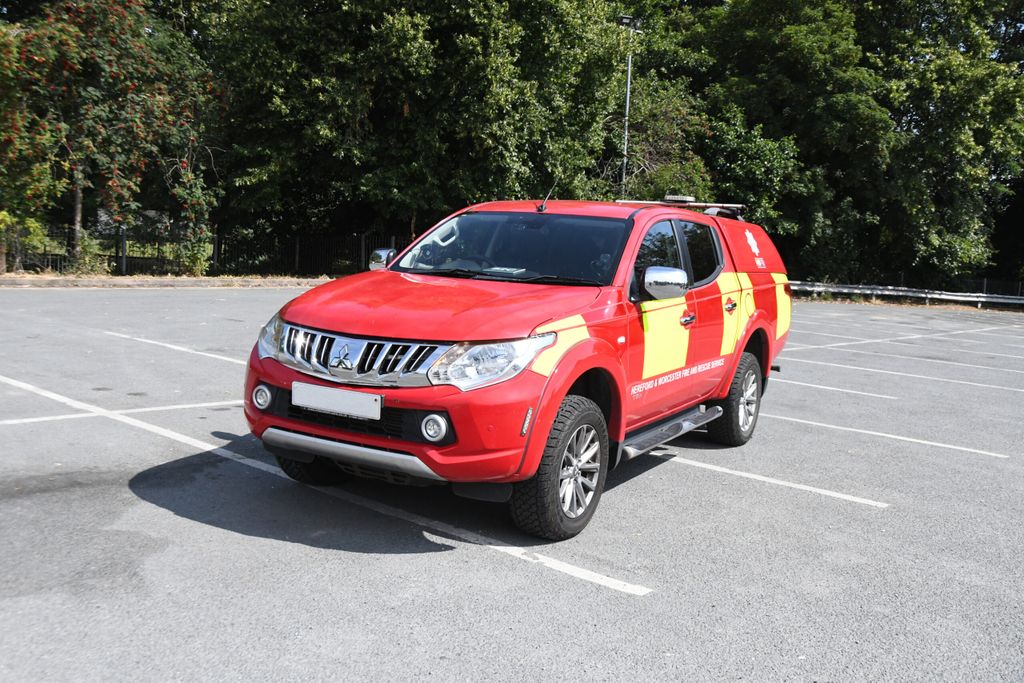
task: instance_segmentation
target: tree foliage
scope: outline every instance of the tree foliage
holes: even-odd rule
[[[224,130],[231,157],[230,190],[235,220],[265,220],[283,228],[328,228],[350,219],[358,230],[402,222],[415,230],[459,204],[494,198],[536,196],[557,182],[557,193],[573,196],[585,191],[587,174],[603,141],[602,124],[618,99],[607,78],[619,58],[619,38],[599,0],[473,1],[457,3],[375,1],[356,3],[261,3],[237,0],[205,28],[229,98]]]
[[[985,269],[999,258],[1001,272],[1020,271],[1019,239],[990,236],[1024,170],[1024,0],[617,0],[467,0],[453,4],[422,0],[298,0],[289,3],[239,0],[118,0],[71,1],[0,0],[0,207],[12,216],[39,217],[53,204],[67,214],[75,186],[126,224],[144,208],[165,213],[183,239],[182,255],[196,271],[204,267],[212,222],[222,235],[242,239],[319,231],[345,238],[374,229],[408,235],[468,202],[553,194],[562,198],[656,198],[668,192],[749,204],[752,217],[777,235],[791,269],[800,276],[850,280],[893,280],[898,272],[927,285]],[[630,147],[625,188],[621,183],[626,54],[634,55]],[[620,12],[643,19],[642,33],[631,33],[615,23]]]
[[[6,26],[4,52],[16,52],[13,69],[3,68],[17,97],[3,103],[2,114],[7,132],[0,153],[5,158],[4,203],[26,214],[36,214],[69,190],[75,194],[73,225],[81,226],[82,193],[92,190],[117,223],[130,222],[141,207],[138,200],[146,181],[164,182],[167,201],[164,207],[191,228],[189,241],[203,246],[208,229],[206,219],[213,198],[203,179],[207,159],[201,148],[201,113],[211,82],[205,67],[195,58],[191,45],[181,34],[148,15],[139,0],[97,0],[87,3],[66,1],[47,6],[40,15],[13,29]],[[77,254],[80,236],[75,234],[73,248]]]
[[[984,0],[930,0],[926,2],[891,1],[860,5],[858,13],[859,31],[871,64],[887,84],[879,99],[890,115],[896,136],[885,196],[897,217],[886,240],[900,261],[952,274],[987,265],[992,255],[988,238],[995,209],[1002,208],[1011,178],[1021,175],[1024,150],[1024,86],[1019,63],[1020,33],[1024,20],[1019,3]],[[1016,19],[1005,12],[1016,6]]]

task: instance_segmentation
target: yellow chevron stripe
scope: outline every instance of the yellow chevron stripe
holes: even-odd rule
[[[776,339],[780,338],[789,331],[791,323],[792,309],[792,300],[790,295],[785,292],[785,285],[789,282],[786,274],[772,273],[772,277],[776,284],[775,288],[777,309]]]
[[[550,332],[556,332],[556,340],[554,344],[543,351],[534,361],[531,369],[535,372],[544,376],[550,376],[565,352],[578,343],[590,337],[590,333],[585,320],[581,315],[575,315],[548,323],[536,329],[536,334],[542,334]]]

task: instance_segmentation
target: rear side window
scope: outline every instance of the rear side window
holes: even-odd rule
[[[680,222],[681,231],[688,252],[691,269],[691,282],[698,284],[711,279],[716,275],[721,264],[716,239],[711,228],[705,225],[687,222]]]

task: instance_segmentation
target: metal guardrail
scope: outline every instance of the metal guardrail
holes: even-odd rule
[[[924,299],[926,303],[933,301],[945,301],[959,303],[993,304],[1002,305],[1024,305],[1024,296],[1018,296],[977,293],[963,293],[921,289],[872,285],[845,285],[796,281],[790,281],[793,290],[800,293],[859,295],[900,298]]]

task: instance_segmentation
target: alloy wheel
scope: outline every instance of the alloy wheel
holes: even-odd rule
[[[559,480],[559,496],[563,512],[572,520],[585,513],[596,491],[600,472],[600,443],[596,430],[587,423],[577,428],[569,439],[562,456]]]
[[[742,393],[740,398],[739,425],[742,431],[746,432],[751,428],[756,417],[758,405],[758,390],[755,372],[748,372],[744,378],[742,386]]]

